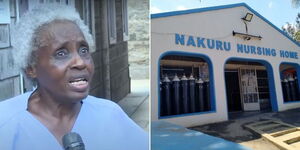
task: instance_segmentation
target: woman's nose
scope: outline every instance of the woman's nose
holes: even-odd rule
[[[78,69],[81,70],[86,68],[86,64],[82,57],[77,53],[77,52],[73,54],[72,64],[72,68],[74,69]]]

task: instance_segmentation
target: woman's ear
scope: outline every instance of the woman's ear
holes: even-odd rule
[[[36,70],[34,66],[30,66],[25,69],[25,74],[26,72],[27,76],[33,79],[35,79],[37,77],[36,72]]]

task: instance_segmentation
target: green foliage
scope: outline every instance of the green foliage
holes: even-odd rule
[[[300,31],[297,31],[294,35],[294,39],[299,42],[300,42]]]
[[[294,37],[294,35],[296,32],[296,28],[291,24],[287,22],[285,26],[282,27],[282,30],[291,37]]]
[[[295,23],[294,25],[290,23],[287,22],[286,25],[283,26],[282,29],[284,32],[295,40],[299,42],[300,42],[300,14],[299,12],[296,18]],[[296,4],[300,5],[300,0],[296,0],[299,2]]]

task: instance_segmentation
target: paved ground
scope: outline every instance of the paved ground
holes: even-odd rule
[[[261,138],[260,135],[243,127],[247,124],[252,123],[259,120],[266,120],[270,119],[277,120],[300,127],[300,119],[299,115],[300,113],[300,109],[295,109],[286,111],[277,113],[271,112],[260,113],[256,112],[244,113],[240,113],[231,115],[232,119],[229,121],[219,123],[211,124],[200,126],[190,128],[190,129],[198,131],[214,136],[222,138],[226,140],[232,141],[248,147],[254,150],[280,150],[274,145],[266,140]],[[119,104],[128,115],[139,125],[145,130],[149,133],[149,80],[131,80],[131,93],[119,102]]]
[[[152,150],[251,150],[239,144],[225,140],[224,139],[208,135],[201,132],[198,132],[194,130],[190,130],[184,127],[174,124],[163,121],[159,120],[161,121],[152,121],[151,126],[151,146]]]
[[[131,119],[132,119],[140,126],[149,133],[149,82],[148,78],[143,80],[131,80],[131,93],[121,100],[118,103]]]
[[[202,132],[211,135],[223,138],[227,140],[235,142],[251,148],[254,150],[278,150],[280,149],[264,139],[262,139],[260,135],[243,127],[247,124],[252,123],[256,121],[263,120],[277,120],[300,127],[300,108],[297,109],[295,109],[277,113],[271,112],[260,113],[256,112],[245,113],[235,114],[235,119],[232,119],[229,121],[199,126],[190,128],[190,129]]]

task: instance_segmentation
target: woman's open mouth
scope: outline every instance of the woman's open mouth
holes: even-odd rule
[[[88,80],[86,78],[82,77],[78,78],[76,78],[69,81],[69,84],[72,90],[75,90],[77,92],[83,92],[87,90],[89,86]]]

